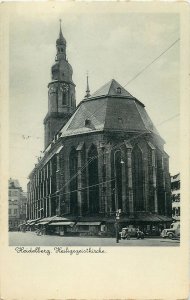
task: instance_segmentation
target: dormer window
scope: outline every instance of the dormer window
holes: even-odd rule
[[[85,122],[85,126],[90,126],[91,125],[91,121],[88,119],[86,119]]]
[[[121,88],[119,86],[117,89],[117,94],[121,94]]]

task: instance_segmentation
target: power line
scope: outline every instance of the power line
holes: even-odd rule
[[[36,136],[32,135],[24,134],[22,133],[10,132],[11,135],[16,135],[22,137],[23,140],[27,140],[31,138],[39,139],[43,139],[43,137]]]
[[[92,161],[93,160],[99,157],[99,158],[105,154],[99,154],[99,155],[91,157],[91,159],[81,168],[79,172],[78,172],[74,175],[73,176],[70,180],[66,182],[66,184],[61,188],[63,189],[74,179],[78,176],[78,174],[84,170]],[[120,147],[126,143],[124,142],[121,143],[111,147],[107,152],[111,152],[114,149]],[[161,125],[172,119],[173,119],[179,115],[178,113],[177,115],[173,116],[157,125],[155,126],[159,126]],[[129,138],[127,141],[130,141],[139,137],[143,135],[148,133],[149,132],[144,132],[134,137]]]
[[[63,187],[59,189],[60,190],[54,193],[50,195],[52,195],[52,196],[57,194],[57,193],[62,191],[71,181],[77,177],[79,173],[83,171],[92,161],[93,160],[97,158],[99,158],[105,154],[102,154],[104,153],[100,154],[96,156],[94,156],[88,161],[87,162],[80,170],[81,171],[76,172],[64,185]],[[111,152],[114,149],[120,147],[126,143],[124,142],[121,143],[113,146],[108,150],[107,149],[107,153]],[[132,140],[137,138],[145,134],[150,133],[146,131],[146,132],[141,133],[136,136],[130,138],[125,141],[132,141]],[[161,124],[165,123],[178,116],[180,114],[176,114],[178,115],[173,116],[157,125],[158,126],[163,125]]]
[[[143,72],[155,62],[170,49],[181,39],[179,38],[176,40],[166,49],[157,57],[140,71],[128,82],[124,85],[124,87],[130,83],[143,73]],[[83,167],[80,171],[80,172],[94,159],[99,156],[95,156],[97,157],[92,157],[87,163],[87,164],[83,166]],[[157,125],[157,126],[162,124],[169,120],[170,120],[180,115],[178,114],[174,116],[172,116],[172,117]],[[91,117],[105,105],[105,103],[101,106],[88,117]],[[75,174],[66,184],[66,185],[70,183],[77,175],[78,177],[79,172]],[[28,136],[22,135],[23,139],[27,139],[33,136]],[[118,147],[118,145],[112,147],[110,151],[116,147]],[[77,125],[80,126],[82,124],[83,120],[82,120],[81,124]],[[75,131],[74,130],[70,132],[72,133],[71,134]],[[37,137],[35,138],[39,138],[41,137]],[[64,185],[63,189],[65,187]],[[82,113],[83,115],[83,110]],[[144,132],[143,134],[145,134]]]
[[[99,158],[104,154],[99,154],[99,155],[91,157],[89,161],[81,168],[80,172],[81,172],[85,169],[87,165],[91,163],[94,159],[99,157]],[[155,126],[159,126],[179,116],[181,114],[177,114],[175,115],[174,115],[158,124]],[[70,178],[70,180],[66,182],[66,183],[59,191],[59,192],[65,188],[72,180],[78,176],[79,172],[78,172],[74,174],[72,178]],[[121,147],[124,143],[124,142],[121,143],[116,145],[110,148],[108,152],[107,150],[107,153],[117,147]],[[140,136],[148,133],[149,132],[144,132],[140,134],[127,140],[128,141],[129,141],[136,138],[140,137]],[[19,176],[19,178],[23,178],[30,179],[27,177],[23,177]],[[57,193],[54,193],[50,195],[52,195],[52,196]]]
[[[152,61],[142,69],[133,77],[124,85],[124,87],[131,83],[134,80],[139,76],[148,68],[155,62],[163,55],[169,50],[178,42],[179,42],[180,38],[178,38],[166,49],[158,56]],[[28,140],[30,138],[43,139],[43,137],[36,136],[30,135],[20,134],[12,132],[11,134],[16,135],[23,136],[21,137],[25,140]],[[94,112],[88,117],[91,117],[105,105],[105,102],[103,105]],[[82,125],[83,119],[82,121],[78,126]],[[74,130],[70,132],[72,133],[71,134],[75,131]],[[84,113],[82,110],[82,114]],[[86,108],[85,108],[86,110],[88,109]]]
[[[159,126],[175,118],[180,116],[179,112],[178,114],[172,116],[166,120],[165,120],[155,126]]]
[[[54,193],[47,196],[45,196],[35,201],[37,201],[42,200],[49,197],[50,196],[51,198],[55,198],[59,196],[64,196],[62,195],[70,194],[75,192],[82,191],[86,189],[99,186],[104,184],[110,182],[114,181],[116,179],[112,179],[110,180],[104,181],[93,185],[87,186],[84,187],[79,189],[73,190],[72,190],[68,192],[60,193],[59,195],[59,191],[57,191]]]
[[[132,78],[124,85],[124,87],[131,83],[134,80],[138,77],[148,68],[155,62],[170,49],[178,42],[179,42],[180,38],[179,38],[176,40],[166,49],[158,56],[152,61],[142,69]]]

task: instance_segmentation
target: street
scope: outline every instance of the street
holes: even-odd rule
[[[76,237],[45,235],[39,236],[34,232],[26,232],[9,232],[9,246],[103,246],[101,247],[108,246],[118,246],[116,247],[123,246],[157,246],[161,247],[166,246],[179,246],[180,244],[179,240],[174,240],[159,238],[146,238],[142,240],[137,240],[136,238],[132,238],[129,240],[121,240],[117,244],[115,238],[101,237]]]

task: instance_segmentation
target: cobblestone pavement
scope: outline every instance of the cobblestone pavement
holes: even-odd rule
[[[117,244],[115,238],[85,237],[77,237],[55,236],[45,235],[39,236],[34,232],[9,232],[9,246],[103,246],[101,247],[108,246],[118,246],[116,247],[125,246],[157,246],[161,247],[166,246],[179,246],[180,244],[179,240],[174,240],[158,238],[146,238],[143,240],[139,240],[132,238],[129,240],[121,240]]]

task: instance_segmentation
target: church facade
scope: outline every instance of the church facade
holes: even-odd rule
[[[48,86],[48,112],[44,120],[45,138],[45,148],[43,156],[29,175],[28,192],[28,224],[36,223],[44,227],[48,230],[60,233],[112,234],[115,230],[116,212],[117,214],[117,221],[121,226],[137,226],[147,230],[164,226],[171,221],[171,212],[169,158],[164,149],[164,142],[148,115],[143,104],[120,85],[114,78],[90,96],[88,84],[86,95],[76,108],[75,85],[72,79],[72,68],[67,59],[66,52],[66,42],[60,27],[60,33],[56,43],[57,52],[55,64],[51,68],[52,79]]]

